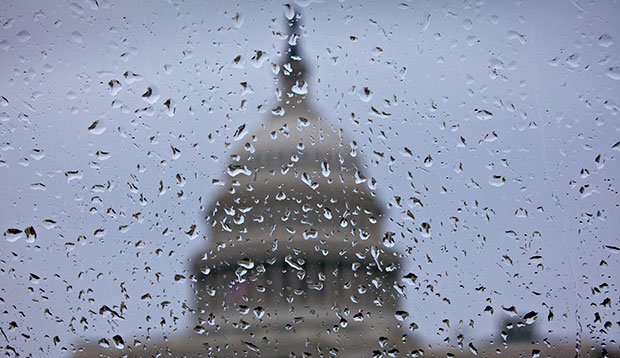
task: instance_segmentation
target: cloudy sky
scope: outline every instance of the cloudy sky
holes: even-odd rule
[[[414,272],[422,283],[409,289],[402,304],[424,339],[434,343],[462,332],[471,340],[484,343],[497,338],[499,322],[510,313],[539,312],[535,324],[542,338],[607,342],[620,334],[617,317],[619,257],[617,180],[618,175],[620,66],[618,2],[559,1],[379,1],[297,1],[303,15],[302,57],[311,70],[308,98],[318,113],[346,132],[367,165],[365,174],[376,179],[380,198],[387,211],[382,229],[396,232],[406,272]],[[278,63],[286,42],[282,2],[154,1],[5,1],[0,8],[0,180],[3,188],[0,199],[0,267],[1,345],[9,344],[21,353],[61,356],[86,339],[149,333],[155,337],[193,327],[182,304],[190,304],[190,281],[174,281],[175,274],[187,275],[188,259],[209,240],[209,231],[200,225],[203,209],[221,188],[212,181],[224,179],[232,135],[240,124],[254,126],[268,118],[275,103],[272,63]],[[124,321],[98,312],[103,305],[123,312]],[[191,237],[184,233],[198,223],[199,234]],[[421,231],[422,222],[431,223],[430,236]],[[32,225],[37,238],[22,232]],[[149,292],[151,301],[140,299]]]

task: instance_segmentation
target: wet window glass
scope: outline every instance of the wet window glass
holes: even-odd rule
[[[573,0],[560,2],[509,1],[323,1],[264,2],[71,0],[62,2],[7,0],[0,8],[0,233],[0,349],[5,357],[377,357],[620,357],[619,288],[620,257],[618,181],[620,65],[618,2]]]

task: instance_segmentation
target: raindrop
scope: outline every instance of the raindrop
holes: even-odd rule
[[[181,155],[181,150],[171,145],[170,146],[170,147],[172,151],[172,159],[174,160],[178,159]]]
[[[95,120],[88,128],[89,132],[96,135],[99,135],[105,132],[106,128],[102,125],[101,126],[99,120]]]
[[[227,173],[229,176],[234,177],[241,174],[249,176],[251,172],[245,165],[233,164],[232,164],[228,166]]]
[[[14,228],[8,228],[4,233],[5,239],[9,242],[14,242],[18,240],[22,237],[22,230]]]
[[[285,15],[288,20],[292,20],[293,19],[295,15],[295,11],[294,8],[288,3],[284,5],[285,11]]]
[[[239,55],[232,60],[232,67],[237,68],[243,68],[245,63],[243,56]]]
[[[410,272],[404,276],[403,277],[404,280],[412,285],[414,285],[418,277],[414,274]]]
[[[157,86],[152,85],[148,87],[147,87],[146,91],[141,96],[143,100],[150,104],[154,104],[159,100],[160,96],[159,90]]]
[[[122,85],[118,80],[114,79],[108,82],[108,86],[111,94],[113,96],[117,95],[120,90],[122,89]]]
[[[462,27],[466,30],[471,30],[473,26],[473,21],[468,18],[466,18],[466,19],[462,21]]]
[[[328,177],[329,176],[331,171],[330,172],[330,167],[328,162],[327,161],[323,161],[321,164],[321,170],[322,174],[324,177]]]
[[[298,128],[308,127],[310,125],[310,121],[307,118],[303,117],[298,117]]]
[[[261,306],[258,306],[253,309],[253,312],[256,317],[256,318],[261,319],[264,315],[265,311],[264,310]]]
[[[239,126],[233,135],[233,139],[236,141],[241,140],[248,132],[248,131],[245,124],[243,124]]]
[[[407,311],[399,310],[395,312],[395,316],[397,320],[401,321],[405,321],[409,315],[409,314]]]
[[[123,338],[119,335],[115,335],[112,339],[115,347],[118,349],[123,349],[124,347],[124,342]]]
[[[71,171],[66,171],[64,174],[67,180],[67,182],[70,182],[74,180],[78,180],[83,178],[83,174],[81,171],[75,170],[69,170]]]
[[[173,117],[176,111],[176,103],[170,98],[169,98],[164,102],[164,106],[166,107],[166,113],[169,117]]]
[[[383,238],[383,243],[386,247],[390,248],[394,247],[395,243],[394,236],[394,232],[386,232]]]
[[[323,214],[325,218],[329,220],[332,219],[332,213],[330,209],[326,207],[324,207],[324,211]]]
[[[524,319],[526,324],[533,324],[537,318],[538,317],[538,313],[534,311],[532,311],[524,315]]]
[[[303,236],[304,240],[315,239],[318,237],[318,233],[316,230],[312,229],[308,229],[303,232]]]
[[[141,75],[137,74],[134,73],[130,71],[126,71],[123,75],[125,79],[128,84],[132,84],[132,83],[143,80],[143,78]]]
[[[47,229],[49,230],[54,228],[57,226],[57,222],[51,219],[46,219],[44,220],[43,221],[43,226]]]
[[[620,66],[616,66],[614,67],[609,67],[605,73],[609,78],[616,80],[620,80]]]
[[[301,95],[307,94],[308,92],[308,87],[307,82],[306,82],[302,80],[298,80],[292,87],[291,89],[293,93]]]
[[[470,342],[468,346],[473,355],[478,355],[478,351],[476,347]]]
[[[71,38],[74,42],[78,43],[82,43],[83,42],[83,38],[81,33],[77,31],[73,31],[71,34]]]
[[[575,68],[579,67],[581,58],[581,55],[577,53],[570,55],[566,60],[566,62],[570,67]]]
[[[493,114],[489,111],[484,109],[480,110],[479,109],[475,109],[476,115],[477,118],[483,121],[493,118]]]
[[[609,251],[615,254],[620,253],[620,247],[615,246],[611,245],[605,245],[604,247]]]
[[[489,183],[491,186],[500,187],[504,185],[506,181],[506,178],[503,176],[497,175],[493,175],[491,179],[490,178]]]
[[[30,155],[31,158],[37,161],[42,159],[46,156],[45,155],[41,149],[36,148],[31,150]]]
[[[236,12],[232,19],[233,21],[234,27],[238,29],[241,28],[242,24],[243,24],[244,20],[243,16],[238,12]]]
[[[254,344],[250,342],[245,342],[245,341],[243,342],[247,348],[256,353],[260,352],[260,351],[259,347]]]
[[[426,237],[430,237],[430,231],[431,227],[430,223],[426,222],[422,222],[420,226],[421,228],[421,232],[422,236]]]
[[[282,116],[285,114],[285,111],[283,107],[279,106],[271,110],[273,115]]]
[[[610,47],[613,43],[613,39],[609,34],[605,33],[598,38],[599,42],[598,42],[601,47],[606,47],[604,48]]]
[[[263,51],[259,50],[255,50],[254,52],[255,52],[253,56],[250,61],[252,65],[256,68],[258,68],[262,67],[263,63],[266,61],[267,57]]]
[[[23,230],[26,235],[26,241],[29,243],[33,243],[37,236],[35,229],[31,226],[30,226]]]
[[[432,158],[429,154],[424,160],[424,164],[427,168],[432,166],[433,162]]]
[[[294,261],[291,255],[287,255],[285,258],[285,261],[288,265],[296,270],[298,270],[302,271],[303,269],[299,264]]]
[[[84,13],[84,9],[79,5],[75,3],[71,3],[69,6],[70,10],[74,12],[74,13],[78,15],[82,15]]]
[[[17,33],[17,35],[18,41],[23,43],[28,41],[32,37],[30,33],[29,32],[25,30],[22,30]]]
[[[247,258],[244,258],[238,261],[237,260],[237,264],[242,267],[249,270],[253,268],[254,268],[254,263],[251,259]]]
[[[517,312],[515,307],[514,306],[506,307],[502,306],[502,308],[505,312],[514,317],[515,316],[517,315]]]
[[[372,98],[373,93],[372,92],[368,87],[364,87],[359,90],[358,91],[358,95],[363,102],[369,102]]]

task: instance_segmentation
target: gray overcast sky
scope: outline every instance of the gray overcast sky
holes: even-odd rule
[[[410,287],[403,305],[424,338],[434,343],[461,331],[481,342],[496,338],[504,307],[514,306],[519,314],[536,311],[539,334],[573,340],[579,336],[605,343],[618,336],[618,223],[618,165],[620,69],[618,2],[562,1],[476,1],[296,2],[303,9],[303,57],[313,71],[308,93],[318,112],[356,141],[369,177],[376,178],[380,199],[388,210],[383,228],[397,233],[407,272],[415,272],[421,285]],[[192,241],[185,232],[202,218],[201,211],[220,188],[211,181],[224,178],[232,133],[243,123],[253,126],[268,118],[274,105],[274,77],[271,68],[287,41],[273,32],[284,31],[282,4],[277,2],[153,1],[145,2],[77,1],[3,1],[0,10],[0,178],[1,186],[0,229],[35,227],[37,239],[5,233],[0,249],[0,323],[12,346],[25,353],[60,355],[62,348],[86,339],[150,332],[154,336],[194,326],[184,315],[183,303],[190,297],[190,282],[174,282],[175,273],[186,273],[190,255],[203,247],[210,233],[200,225],[200,236]],[[125,304],[125,321],[97,314],[101,306],[117,306]],[[149,86],[155,91],[150,104],[141,96]],[[430,237],[421,232],[422,222],[431,223]],[[148,303],[139,298],[148,292],[154,298]],[[254,59],[257,49],[266,54],[258,61]],[[411,197],[419,198],[424,206],[414,205]],[[407,210],[414,212],[415,222],[408,219]],[[608,320],[614,325],[600,333]],[[611,307],[600,305],[609,296]],[[160,195],[160,180],[167,190]],[[7,329],[13,320],[19,327]],[[119,80],[112,90],[107,84]]]

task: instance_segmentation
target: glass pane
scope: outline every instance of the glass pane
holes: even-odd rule
[[[99,357],[256,357],[418,357],[503,356],[512,357],[619,356],[618,283],[619,262],[617,168],[620,62],[617,2],[347,1],[244,2],[79,0],[64,2],[8,1],[0,9],[0,179],[2,183],[0,267],[0,346],[6,356]]]

